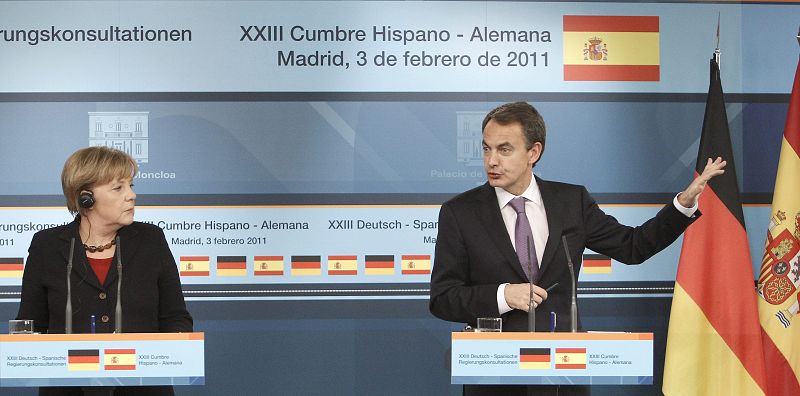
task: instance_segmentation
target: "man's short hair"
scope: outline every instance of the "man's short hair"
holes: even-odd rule
[[[545,146],[546,132],[546,127],[543,119],[539,112],[531,105],[526,102],[520,101],[503,104],[490,111],[483,120],[482,127],[482,131],[485,130],[486,125],[492,120],[501,125],[506,125],[519,122],[522,127],[524,136],[526,140],[526,149],[530,150],[536,142],[540,143],[542,147],[541,153],[543,154]]]
[[[79,196],[82,191],[90,191],[94,186],[104,184],[118,179],[133,178],[138,171],[138,166],[135,160],[125,152],[111,148],[99,146],[80,149],[71,155],[65,162],[61,177],[62,188],[68,210],[74,215],[80,213]]]

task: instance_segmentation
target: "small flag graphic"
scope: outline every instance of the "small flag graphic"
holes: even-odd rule
[[[611,263],[611,259],[607,256],[596,254],[587,254],[583,256],[583,272],[589,274],[604,274],[611,273],[612,268]]]
[[[365,255],[365,273],[368,275],[393,275],[395,271],[394,266],[394,255]]]
[[[586,369],[587,355],[586,348],[556,348],[555,365],[557,369]]]
[[[277,276],[284,275],[284,256],[254,256],[254,276]]]
[[[4,258],[0,257],[0,278],[22,278],[23,274],[24,267],[23,262],[23,258]]]
[[[99,358],[99,352],[98,348],[93,350],[68,350],[68,371],[96,371],[100,369]]]
[[[401,255],[401,274],[406,275],[429,274],[431,273],[431,262],[430,255]]]
[[[291,256],[291,272],[292,276],[317,276],[321,275],[321,260],[320,256]]]
[[[551,352],[550,348],[520,348],[520,369],[551,369]]]
[[[180,276],[210,276],[210,271],[209,256],[180,256],[180,262],[179,266]]]
[[[104,349],[104,370],[136,370],[136,353],[135,349]]]
[[[564,81],[660,81],[660,53],[659,16],[601,16],[563,15],[564,39]]]
[[[357,256],[328,256],[328,275],[357,275]]]
[[[247,276],[246,256],[217,256],[217,270],[216,272],[217,276]]]

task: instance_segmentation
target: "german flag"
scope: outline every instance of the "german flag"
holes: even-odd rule
[[[135,349],[104,349],[104,370],[136,370],[136,353]]]
[[[357,256],[328,256],[328,275],[357,275]]]
[[[254,276],[277,276],[284,275],[284,256],[254,256]]]
[[[365,255],[365,273],[368,275],[394,275],[395,270],[394,267],[394,255]]]
[[[210,271],[209,256],[180,256],[180,262],[179,266],[180,276],[210,276]]]
[[[92,350],[68,350],[68,371],[98,371],[100,367],[99,349],[94,349]]]
[[[551,348],[520,348],[520,369],[551,369]]]
[[[216,272],[217,276],[247,276],[246,256],[217,256],[217,268]]]
[[[4,258],[0,257],[0,278],[22,278],[23,274],[24,267],[23,262],[23,258]]]
[[[292,276],[317,276],[321,275],[321,260],[320,256],[291,256],[291,272]]]
[[[611,263],[611,259],[606,256],[598,254],[587,254],[583,256],[583,272],[589,274],[604,274],[611,273],[612,268]]]
[[[401,258],[401,274],[406,275],[423,275],[431,273],[431,260],[430,255],[403,255]]]
[[[557,369],[586,369],[587,355],[586,348],[556,348],[555,367]]]
[[[563,15],[564,39],[564,81],[660,81],[660,57],[659,16],[603,16]]]

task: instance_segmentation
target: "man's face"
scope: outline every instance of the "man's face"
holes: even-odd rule
[[[492,187],[500,187],[512,194],[519,195],[523,193],[530,183],[532,178],[532,166],[538,159],[541,154],[541,143],[535,143],[531,149],[527,149],[522,127],[520,123],[513,123],[506,125],[501,125],[490,119],[483,131],[483,160],[489,183]]]

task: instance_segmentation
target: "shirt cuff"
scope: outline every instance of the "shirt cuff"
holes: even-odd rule
[[[504,296],[504,292],[505,288],[508,283],[500,284],[497,291],[497,302],[499,314],[501,315],[511,311],[512,309],[507,303]]]
[[[699,196],[698,197],[694,204],[691,208],[686,208],[679,203],[678,198],[679,193],[673,198],[673,204],[676,209],[687,217],[693,217],[698,208]]]

